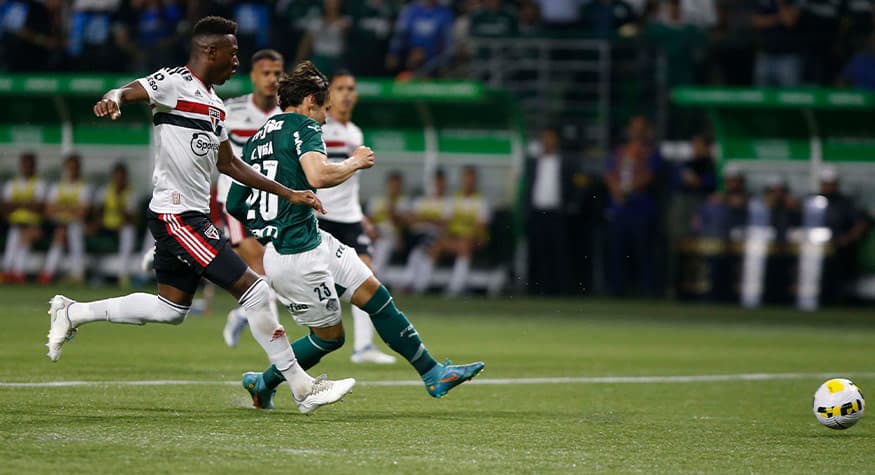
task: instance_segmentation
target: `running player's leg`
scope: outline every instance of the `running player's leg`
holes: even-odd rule
[[[266,248],[264,262],[266,274],[270,279],[280,301],[292,314],[297,323],[310,328],[310,334],[297,340],[291,345],[301,366],[306,369],[316,364],[325,355],[341,347],[345,341],[342,321],[339,295],[329,268],[330,258],[324,242],[320,247],[302,253],[285,255],[277,253],[270,245]],[[255,407],[271,407],[270,399],[277,386],[289,378],[275,364],[262,373],[247,373],[244,377],[243,385],[251,393]],[[250,328],[253,324],[250,317]]]
[[[236,253],[243,259],[250,268],[260,275],[264,275],[263,257],[265,248],[253,237],[249,234],[245,226],[228,213],[223,203],[221,214],[225,235]],[[244,309],[240,306],[229,311],[223,333],[223,338],[227,346],[232,348],[236,347],[240,335],[247,326],[247,321]],[[272,298],[272,305],[275,305],[275,298]]]

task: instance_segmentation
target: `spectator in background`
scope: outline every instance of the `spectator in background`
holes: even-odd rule
[[[673,179],[673,189],[672,204],[670,212],[669,226],[675,237],[679,238],[689,233],[692,216],[696,209],[703,205],[708,196],[712,195],[716,189],[716,182],[715,163],[712,154],[712,143],[705,134],[698,134],[691,139],[693,157],[676,167]]]
[[[430,76],[440,72],[452,58],[453,46],[452,42],[453,16],[448,7],[438,4],[437,0],[416,0],[402,9],[395,25],[395,31],[390,43],[389,50],[386,60],[386,66],[389,71],[401,73],[401,78],[421,75]]]
[[[776,86],[787,87],[795,87],[801,83],[802,61],[800,53],[802,46],[797,30],[800,14],[800,10],[795,0],[758,0],[757,10],[752,19],[753,27],[758,30],[759,50],[755,61],[754,72],[755,85],[762,87]]]
[[[588,33],[598,37],[611,38],[618,34],[620,29],[629,25],[633,27],[638,18],[633,9],[628,3],[623,0],[592,0],[582,6],[580,16],[583,27]]]
[[[708,196],[714,193],[716,186],[715,165],[711,150],[711,143],[703,133],[693,137],[690,142],[692,147],[693,155],[691,159],[682,163],[675,168],[673,179],[673,191],[668,211],[666,231],[669,256],[668,263],[668,282],[675,282],[676,269],[674,256],[682,239],[691,234],[693,219],[696,213],[705,203]]]
[[[867,47],[873,32],[873,20],[875,20],[875,0],[847,0],[845,4],[847,20],[848,21],[846,48],[850,51],[856,51]]]
[[[855,54],[842,70],[840,77],[839,82],[863,90],[875,91],[875,34],[869,37],[869,42],[866,48]]]
[[[659,285],[656,280],[655,266],[661,250],[659,245],[657,197],[655,191],[655,179],[660,171],[662,159],[656,146],[650,121],[642,116],[634,116],[629,122],[627,129],[627,143],[619,147],[609,158],[605,179],[611,199],[608,208],[608,241],[607,277],[609,290],[615,295],[623,295],[626,290],[626,267],[631,264],[635,269],[640,290],[645,295],[654,296],[659,293]]]
[[[567,238],[569,233],[566,227],[566,214],[564,208],[570,200],[571,182],[573,172],[570,161],[561,154],[560,138],[557,128],[546,128],[541,131],[540,140],[526,164],[524,179],[526,195],[525,204],[527,211],[528,269],[528,284],[530,293],[541,295],[556,295],[562,293],[568,287],[569,273],[569,252]]]
[[[479,192],[477,168],[469,165],[461,169],[461,188],[448,202],[445,233],[436,241],[429,251],[431,265],[425,268],[430,272],[435,264],[444,254],[455,257],[453,269],[446,292],[447,296],[456,296],[465,292],[473,256],[475,252],[485,246],[489,238],[488,229],[491,213],[488,202]],[[430,282],[430,275],[422,277],[426,282]]]
[[[722,0],[718,2],[716,26],[712,29],[708,57],[714,66],[715,82],[719,84],[738,86],[750,86],[753,82],[754,58],[754,32],[751,20],[753,13],[753,5],[737,2],[733,0]]]
[[[711,194],[702,205],[692,220],[692,227],[693,233],[699,236],[723,239],[729,239],[731,229],[747,225],[747,212],[749,196],[746,190],[745,178],[737,166],[729,165],[723,169],[724,191]]]
[[[168,64],[175,64],[181,61],[182,44],[180,41],[184,32],[185,24],[180,22],[185,18],[185,11],[173,0],[130,0],[123,7],[118,16],[117,26],[115,30],[115,39],[121,50],[129,56],[130,72],[151,71],[159,69]]]
[[[322,15],[317,19],[309,22],[306,32],[299,46],[296,63],[308,59],[312,61],[320,71],[330,77],[337,68],[344,55],[346,44],[346,35],[352,24],[350,18],[342,14],[340,0],[325,0]]]
[[[535,37],[542,36],[544,32],[539,5],[533,0],[523,0],[520,5],[519,9],[517,30],[519,35],[523,37]]]
[[[73,10],[67,47],[71,62],[75,68],[81,71],[95,71],[118,72],[123,71],[127,63],[122,60],[122,55],[115,43],[113,37],[113,22],[122,0],[73,0]]]
[[[831,243],[835,250],[835,264],[829,268],[829,272],[822,278],[825,300],[829,302],[837,299],[851,284],[855,283],[859,273],[859,263],[858,256],[861,244],[873,223],[872,217],[863,209],[856,205],[853,199],[840,192],[839,176],[834,167],[823,167],[819,175],[819,194],[827,199],[827,206],[824,218],[824,225],[830,229],[832,234]]]
[[[769,212],[769,224],[775,229],[775,240],[779,242],[786,242],[788,237],[788,232],[791,228],[799,226],[801,221],[799,202],[790,194],[788,186],[783,177],[775,175],[767,178],[762,197],[762,200]]]
[[[270,47],[271,37],[271,27],[269,1],[264,0],[250,0],[246,1],[234,2],[232,19],[237,22],[238,28],[236,36],[238,43],[240,63],[238,70],[250,70],[252,66],[251,59],[255,52]]]
[[[352,19],[352,27],[348,35],[349,44],[356,46],[352,49],[347,49],[346,62],[350,69],[360,76],[368,77],[385,75],[384,56],[388,50],[389,42],[392,31],[392,21],[396,14],[395,3],[389,0],[357,0],[350,5],[350,15]]]
[[[585,0],[535,0],[540,9],[541,17],[546,26],[551,29],[569,29],[577,27],[579,24],[580,7],[585,3]]]
[[[404,281],[408,286],[407,290],[417,293],[424,293],[428,288],[433,268],[433,263],[428,251],[436,241],[443,233],[449,216],[449,200],[447,196],[447,186],[445,172],[439,168],[434,174],[431,189],[428,193],[416,199],[413,203],[409,217],[411,236],[410,246],[411,251],[406,264]]]
[[[4,274],[3,281],[7,283],[25,283],[26,266],[33,243],[40,238],[43,219],[45,192],[45,184],[36,174],[37,167],[35,153],[25,153],[20,156],[19,163],[19,177],[11,180],[5,185],[4,194],[3,212],[9,227],[4,254],[3,268]]]
[[[656,17],[649,23],[644,32],[644,38],[662,49],[668,65],[666,81],[669,88],[681,85],[689,85],[697,83],[695,79],[697,64],[703,54],[703,49],[707,43],[707,38],[703,31],[695,26],[686,22],[682,17],[680,0],[669,0],[659,4],[660,8],[656,13]]]
[[[85,273],[85,220],[90,207],[91,187],[81,179],[81,157],[77,154],[71,154],[64,161],[62,179],[52,187],[46,200],[46,216],[53,225],[53,236],[44,267],[39,278],[40,283],[45,284],[52,282],[63,254],[65,245],[68,251],[70,266],[70,278],[78,283],[83,281]]]
[[[800,40],[804,53],[803,77],[806,83],[824,86],[834,84],[836,73],[840,67],[839,36],[841,11],[844,7],[844,0],[806,0],[800,3],[800,15],[798,26],[801,34]]]
[[[402,174],[396,170],[388,174],[386,178],[385,194],[371,200],[368,205],[368,217],[376,232],[376,236],[373,240],[373,263],[376,275],[384,275],[393,253],[399,250],[403,243],[403,235],[410,210],[410,203],[408,198],[403,195],[404,183]]]
[[[471,14],[470,25],[470,35],[475,38],[504,38],[515,37],[517,34],[517,20],[513,14],[505,7],[503,0],[483,0],[481,8],[476,10]]]
[[[11,71],[54,71],[63,66],[64,0],[22,0],[7,2],[3,9],[2,27],[6,66]]]
[[[133,214],[136,210],[136,198],[129,184],[127,168],[124,163],[120,162],[113,166],[111,180],[105,187],[98,192],[94,201],[96,208],[95,220],[92,224],[92,233],[117,243],[119,251],[118,256],[118,282],[120,286],[129,286],[130,258],[135,246],[135,230]]]

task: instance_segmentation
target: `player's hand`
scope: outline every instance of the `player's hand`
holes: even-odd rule
[[[375,159],[373,150],[369,147],[365,146],[358,146],[352,154],[352,158],[356,160],[356,169],[364,169],[371,168],[374,164]]]
[[[115,100],[103,98],[96,103],[93,109],[96,116],[101,118],[109,116],[113,120],[117,119],[122,115],[118,104]]]
[[[308,206],[325,215],[326,211],[323,207],[321,202],[315,193],[309,190],[303,191],[298,191],[292,190],[288,199],[291,203]]]

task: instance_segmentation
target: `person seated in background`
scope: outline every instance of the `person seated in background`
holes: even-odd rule
[[[127,168],[124,163],[118,163],[113,166],[110,183],[98,192],[94,201],[96,209],[95,220],[92,224],[92,232],[101,237],[109,238],[118,244],[118,282],[120,286],[128,286],[130,282],[129,276],[130,270],[130,258],[135,246],[135,229],[133,215],[136,209],[136,197],[129,184]]]
[[[81,157],[77,154],[71,154],[64,161],[62,179],[51,188],[46,199],[46,217],[53,225],[53,237],[44,267],[39,278],[40,283],[47,284],[53,280],[64,251],[65,244],[69,253],[70,267],[70,277],[75,283],[84,280],[85,260],[84,224],[90,206],[91,188],[81,179]]]
[[[788,186],[783,177],[776,175],[768,178],[761,198],[766,207],[769,211],[769,223],[775,230],[775,239],[779,242],[785,242],[788,238],[787,234],[790,229],[799,226],[801,222],[800,209],[800,204],[798,200],[790,194]]]
[[[488,203],[478,190],[478,179],[477,168],[465,165],[462,169],[461,189],[449,200],[447,223],[444,233],[429,249],[432,265],[425,267],[430,272],[435,262],[445,255],[456,257],[446,293],[449,297],[462,294],[466,289],[472,259],[474,252],[484,247],[488,240],[488,226],[491,214]],[[430,276],[422,278],[429,282]]]
[[[402,233],[406,226],[407,216],[410,210],[409,198],[403,195],[404,183],[402,174],[396,170],[387,174],[384,195],[371,200],[368,206],[368,217],[375,232],[373,239],[373,265],[377,275],[384,275],[393,254],[402,245]]]
[[[20,176],[11,180],[5,185],[3,197],[3,213],[9,225],[3,261],[3,281],[9,283],[25,283],[25,268],[33,243],[40,238],[43,218],[45,191],[45,183],[36,176],[36,155],[28,152],[21,155],[19,161],[19,170]]]
[[[702,237],[725,239],[729,238],[731,229],[744,226],[747,222],[747,209],[749,198],[746,188],[745,177],[737,166],[729,165],[724,168],[723,172],[724,188],[723,192],[716,192],[711,194],[698,210],[696,214],[692,219],[692,234]]]
[[[442,234],[449,216],[446,178],[445,173],[441,168],[434,173],[431,191],[414,201],[409,215],[410,241],[411,250],[406,264],[404,281],[407,286],[407,290],[417,293],[421,293],[427,290],[430,280],[433,267],[433,262],[428,252],[431,247]]]

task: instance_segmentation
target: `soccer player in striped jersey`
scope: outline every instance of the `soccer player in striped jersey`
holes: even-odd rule
[[[62,179],[50,189],[46,203],[46,216],[54,225],[52,242],[42,271],[39,278],[40,283],[48,285],[53,279],[64,252],[65,243],[69,253],[71,279],[76,282],[83,282],[85,267],[85,246],[84,237],[86,216],[90,207],[91,187],[81,179],[81,157],[77,154],[70,154],[64,161]]]
[[[267,283],[244,263],[210,221],[208,216],[212,173],[216,168],[243,184],[278,196],[281,200],[323,211],[319,200],[311,190],[294,191],[261,174],[233,155],[228,140],[224,104],[212,87],[228,80],[239,65],[237,58],[236,22],[219,17],[205,17],[193,28],[190,59],[185,67],[167,68],[108,92],[93,106],[96,117],[120,118],[122,104],[148,102],[152,109],[156,149],[152,199],[149,206],[148,224],[156,243],[154,266],[158,282],[158,295],[139,293],[91,302],[77,302],[60,295],[53,297],[50,308],[51,325],[48,337],[49,359],[57,362],[63,344],[73,338],[81,325],[98,321],[142,325],[148,323],[181,324],[188,313],[199,281],[203,276],[231,293],[245,309],[253,336],[291,386],[292,394],[300,412],[308,413],[323,405],[338,401],[351,390],[356,381],[351,378],[338,381],[311,378],[300,366],[283,328],[279,323]]]
[[[372,241],[373,231],[370,223],[363,213],[359,197],[359,180],[358,173],[354,173],[348,180],[334,187],[319,189],[316,193],[330,213],[318,215],[320,228],[336,237],[340,242],[356,250],[360,259],[373,271],[372,254]],[[355,78],[349,71],[338,71],[331,79],[330,86],[331,106],[327,113],[326,122],[322,128],[328,160],[333,163],[342,161],[349,157],[355,149],[363,144],[363,135],[361,129],[350,120],[358,98]],[[357,363],[391,364],[395,362],[395,357],[382,352],[374,346],[373,338],[374,330],[370,317],[367,312],[351,304],[354,328],[354,343],[351,361]]]
[[[283,72],[283,56],[277,51],[270,49],[262,49],[252,55],[250,78],[253,88],[252,93],[226,100],[227,118],[226,122],[231,148],[235,157],[241,157],[243,144],[272,116],[283,111],[278,108],[277,93],[278,82]],[[231,245],[244,261],[259,275],[265,275],[262,260],[265,248],[248,232],[246,227],[227,212],[225,205],[227,195],[233,181],[229,176],[221,174],[217,181],[217,200],[224,225],[225,234]],[[224,340],[229,347],[236,347],[239,336],[247,323],[244,311],[238,307],[229,312],[223,334]]]

